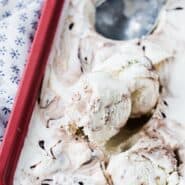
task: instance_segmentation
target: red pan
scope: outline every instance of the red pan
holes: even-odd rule
[[[44,5],[35,38],[34,39],[25,70],[22,78],[14,105],[6,131],[3,142],[0,147],[0,185],[13,185],[13,178],[22,147],[23,147],[25,137],[27,134],[29,124],[32,114],[35,103],[38,96],[43,77],[52,45],[54,37],[58,23],[64,3],[64,0],[46,0]]]

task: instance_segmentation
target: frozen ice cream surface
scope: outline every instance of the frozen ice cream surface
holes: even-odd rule
[[[107,170],[112,176],[113,181],[115,185],[125,184],[130,185],[134,184],[137,185],[143,184],[152,185],[161,184],[159,185],[172,184],[178,184],[179,179],[178,174],[176,170],[176,161],[174,158],[173,154],[170,149],[168,150],[167,148],[161,147],[161,143],[158,141],[147,140],[145,137],[144,141],[138,142],[130,151],[113,156],[111,159]]]
[[[39,111],[37,105],[35,111],[38,113],[33,116],[32,121],[32,131],[34,132],[29,132],[28,137],[25,144],[25,149],[22,154],[24,156],[20,166],[16,173],[15,179],[15,184],[36,185],[47,183],[54,184],[59,184],[64,181],[67,184],[77,184],[80,182],[102,185],[106,184],[105,178],[101,168],[101,163],[104,158],[104,154],[98,149],[96,147],[90,146],[90,144],[78,137],[73,137],[69,136],[66,132],[61,129],[56,129],[54,128],[49,130],[45,128],[43,123],[42,116]]]
[[[134,145],[130,149],[125,152],[113,155],[110,159],[109,164],[107,169],[109,174],[111,174],[112,180],[115,185],[123,184],[129,185],[133,184],[138,185],[143,184],[152,185],[156,185],[158,184],[163,185],[167,184],[176,185],[181,183],[183,184],[184,180],[182,177],[182,169],[184,169],[184,159],[179,156],[179,154],[182,150],[184,153],[184,140],[180,141],[182,135],[178,135],[182,128],[177,123],[166,120],[165,121],[159,120],[152,120],[149,124],[149,126],[145,127],[137,137],[139,138]],[[173,133],[171,130],[173,127],[175,130]],[[168,127],[168,123],[170,126],[170,128],[166,128]]]
[[[41,93],[33,114],[29,129],[14,178],[14,185],[38,185],[42,184],[57,185],[135,185],[185,185],[185,179],[185,138],[184,113],[183,106],[185,102],[184,94],[185,82],[183,78],[185,42],[185,26],[183,22],[185,15],[185,1],[173,0],[167,0],[161,12],[158,24],[152,34],[142,38],[125,41],[117,41],[108,39],[98,34],[95,29],[95,7],[104,1],[90,0],[67,0],[64,9],[56,36],[44,79]],[[106,147],[111,142],[115,150],[111,151]],[[150,118],[150,121],[142,120],[145,116]],[[129,125],[131,120],[135,120],[133,124]],[[127,133],[126,137],[120,136]]]

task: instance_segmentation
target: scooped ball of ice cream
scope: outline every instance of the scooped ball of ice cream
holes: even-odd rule
[[[158,100],[159,94],[159,84],[158,75],[149,61],[144,58],[140,58],[140,60],[134,60],[123,54],[113,54],[112,56],[103,62],[96,65],[90,71],[83,74],[73,86],[64,89],[67,93],[63,93],[62,97],[60,101],[62,110],[58,109],[59,106],[53,104],[52,108],[45,110],[48,115],[52,115],[51,110],[55,109],[58,114],[60,125],[70,132],[76,130],[81,130],[85,136],[87,136],[89,140],[97,145],[102,146],[110,139],[118,133],[122,127],[126,126],[127,120],[131,117],[139,117],[143,115],[151,113]]]

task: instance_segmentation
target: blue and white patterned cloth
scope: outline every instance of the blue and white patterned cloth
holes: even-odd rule
[[[41,8],[44,0],[0,0],[0,142],[2,141],[4,132],[8,122],[9,116],[11,111],[18,87],[26,61],[28,54],[34,35],[40,15]]]

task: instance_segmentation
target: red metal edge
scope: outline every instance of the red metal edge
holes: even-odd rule
[[[27,134],[29,124],[32,114],[35,103],[37,98],[44,73],[51,48],[58,23],[61,12],[64,4],[64,0],[47,0],[44,5],[38,27],[32,46],[32,48],[29,55],[28,60],[19,88],[15,102],[13,110],[11,114],[9,123],[5,133],[4,139],[0,149],[0,185],[12,185],[13,181],[13,178],[22,147],[24,143],[24,140]]]

